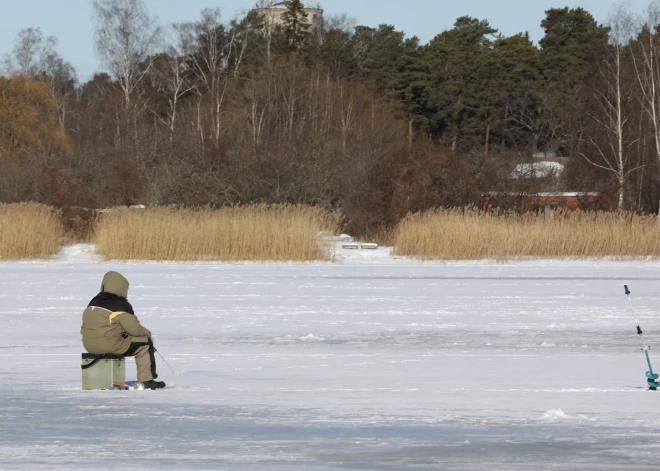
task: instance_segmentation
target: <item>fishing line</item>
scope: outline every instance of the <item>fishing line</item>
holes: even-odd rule
[[[628,287],[628,285],[624,285],[625,293],[626,294],[629,301],[630,306],[635,322],[637,330],[637,334],[640,335],[640,338],[642,342],[642,347],[644,347],[643,338],[643,332],[638,321],[638,319],[632,301],[631,293]]]
[[[163,361],[168,367],[172,373],[172,374],[176,374],[170,365],[167,361],[160,353],[158,350],[154,349],[158,354]]]

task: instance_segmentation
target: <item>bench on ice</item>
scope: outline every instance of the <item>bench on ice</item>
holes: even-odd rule
[[[373,250],[378,249],[378,244],[372,243],[347,242],[342,244],[342,248],[345,249],[353,249],[358,250],[362,249]]]
[[[82,389],[109,389],[113,387],[113,383],[125,383],[125,358],[123,355],[109,354],[99,354],[83,353],[81,366],[82,372]]]

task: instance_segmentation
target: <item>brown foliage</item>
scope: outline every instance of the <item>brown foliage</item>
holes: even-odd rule
[[[66,235],[69,240],[76,242],[86,242],[90,241],[94,233],[95,226],[100,218],[100,212],[96,210],[78,207],[62,207],[60,211],[61,221]]]
[[[382,155],[375,163],[370,172],[370,177],[359,198],[350,209],[348,226],[350,231],[363,234],[382,226],[391,227],[408,214],[438,207],[454,207],[476,202],[478,197],[474,190],[474,179],[463,163],[450,152],[434,145],[418,145],[412,152],[405,146],[394,146]]]
[[[142,195],[142,186],[136,164],[123,157],[116,157],[109,164],[105,177],[105,184],[101,191],[100,198],[105,206],[112,206],[121,205],[128,206],[139,203]]]
[[[23,77],[9,78],[0,77],[0,157],[14,157],[22,151],[61,152],[71,152],[71,146],[68,138],[63,128],[58,123],[58,116],[59,108],[57,100],[50,92],[46,83],[32,81]]]
[[[129,97],[119,91],[116,80],[105,74],[98,74],[64,102],[45,85],[20,78],[0,79],[0,166],[0,201],[36,200],[58,207],[106,207],[118,205],[146,204],[220,208],[238,204],[304,204],[344,213],[348,232],[381,240],[390,239],[393,226],[407,214],[439,207],[455,207],[478,202],[478,191],[511,191],[515,183],[509,177],[516,155],[526,155],[524,148],[505,154],[494,145],[485,153],[475,138],[472,151],[467,147],[454,153],[438,144],[427,142],[424,119],[411,121],[389,94],[375,92],[371,83],[333,72],[323,61],[303,60],[300,55],[274,51],[267,64],[246,57],[238,69],[217,69],[213,87],[202,86],[197,78],[183,74],[184,91],[175,96],[163,83],[176,79],[169,68],[157,64]],[[575,177],[571,191],[593,191],[611,180],[589,172],[589,178]],[[64,220],[70,231],[87,238],[89,217],[75,212]],[[182,65],[187,58],[163,55],[158,60],[174,59],[173,65]],[[250,36],[249,50],[258,55],[258,38]],[[641,178],[639,195],[652,185]]]
[[[94,207],[96,204],[96,198],[94,194],[82,185],[73,180],[71,173],[55,168],[45,168],[42,172],[39,179],[39,187],[43,202],[56,207],[78,206],[87,207]]]

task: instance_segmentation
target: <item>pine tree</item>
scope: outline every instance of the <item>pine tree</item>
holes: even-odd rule
[[[566,155],[577,155],[582,125],[579,117],[584,114],[583,89],[588,79],[597,73],[598,65],[606,53],[609,28],[598,24],[590,13],[581,8],[571,9],[549,9],[541,25],[545,31],[545,36],[540,40],[542,69],[545,80],[542,95],[552,121],[548,124],[552,130],[549,146],[554,150]]]
[[[523,33],[507,37],[499,36],[494,43],[492,52],[486,65],[486,74],[492,78],[488,92],[486,101],[491,108],[489,115],[492,121],[493,132],[499,134],[499,140],[501,148],[523,146],[532,143],[535,132],[533,123],[522,122],[521,107],[527,107],[537,101],[537,93],[540,87],[542,78],[541,72],[540,53],[531,41],[528,33]]]
[[[405,38],[404,32],[395,30],[392,25],[381,25],[376,29],[361,26],[356,29],[354,50],[363,52],[358,59],[360,76],[367,81],[378,92],[399,103],[399,108],[408,124],[408,143],[412,146],[416,124],[426,128],[428,120],[425,115],[425,95],[428,84],[428,65],[424,62],[423,50],[417,37]]]
[[[292,0],[288,2],[286,11],[282,15],[282,21],[284,33],[288,46],[295,50],[301,49],[308,41],[311,35],[310,28],[304,6],[301,0]]]
[[[483,66],[492,47],[492,37],[497,31],[485,20],[480,20],[469,17],[461,17],[456,22],[453,29],[444,32],[434,38],[426,49],[431,69],[432,80],[431,97],[436,110],[433,118],[436,135],[449,134],[453,151],[457,150],[459,143],[459,136],[466,135],[466,145],[474,145],[484,133],[483,117],[479,115],[480,95],[488,85],[489,78],[483,72]]]
[[[595,71],[598,61],[603,55],[609,32],[609,28],[598,24],[590,13],[581,8],[571,9],[567,7],[562,9],[551,9],[546,12],[546,18],[542,21],[541,25],[545,32],[545,36],[539,41],[545,78],[560,88],[573,87],[581,83],[584,78]]]
[[[358,53],[358,61],[361,77],[372,84],[378,92],[385,92],[392,89],[398,72],[398,63],[404,52],[404,33],[396,30],[392,25],[381,25],[376,29],[363,26],[357,26],[354,40],[356,44],[355,48]]]

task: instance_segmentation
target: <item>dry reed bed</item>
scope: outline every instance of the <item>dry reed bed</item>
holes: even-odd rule
[[[660,221],[657,217],[636,215],[631,213],[581,212],[557,213],[551,218],[533,214],[519,215],[515,214],[503,215],[484,213],[474,209],[437,210],[408,216],[397,227],[395,233],[395,254],[400,255],[435,260],[463,260],[496,259],[502,260],[526,257],[551,258],[634,257],[660,257]]]
[[[16,204],[0,204],[0,260],[42,259],[51,257],[57,254],[60,249],[64,230],[58,212],[52,208],[37,203],[18,203]]]
[[[336,218],[312,207],[285,205],[255,205],[214,210],[195,210],[164,208],[141,210],[120,209],[109,212],[103,215],[97,225],[94,239],[98,253],[107,259],[125,260],[220,261],[306,261],[328,260],[329,255],[319,244],[318,233],[325,230],[335,231]]]

